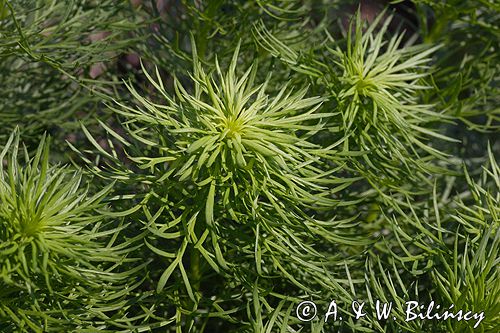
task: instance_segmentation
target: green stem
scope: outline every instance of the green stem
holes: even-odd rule
[[[204,13],[208,19],[201,22],[201,26],[199,29],[199,37],[197,41],[197,46],[198,54],[200,59],[204,60],[205,56],[208,39],[208,35],[210,27],[211,27],[210,20],[214,17],[222,3],[221,1],[210,1],[208,4],[206,9]]]
[[[440,13],[442,14],[436,17],[439,17],[432,28],[430,32],[425,38],[425,42],[430,43],[435,43],[443,33],[444,30],[448,25],[452,18],[450,14],[442,13]]]
[[[8,8],[6,2],[6,0],[0,0],[0,20],[2,20],[7,17],[8,13]]]
[[[200,254],[197,250],[193,248],[191,252],[191,256],[190,267],[191,272],[192,286],[194,290],[195,293],[199,291],[200,289],[201,274],[200,267]]]

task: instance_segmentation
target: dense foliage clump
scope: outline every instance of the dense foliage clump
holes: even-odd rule
[[[489,1],[314,1],[310,0],[208,1],[173,0],[141,1],[40,0],[32,1],[0,0],[0,307],[0,332],[474,332],[500,331],[499,227],[500,223],[499,110],[499,6]],[[477,314],[473,320],[408,318],[408,301]],[[373,315],[380,302],[392,303],[391,319]],[[299,305],[315,303],[317,316],[306,319]],[[353,306],[363,303],[367,316],[356,316]],[[329,313],[334,299],[338,314]]]

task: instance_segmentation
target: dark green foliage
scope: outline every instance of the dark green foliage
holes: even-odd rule
[[[22,123],[20,130],[25,136],[25,142],[36,147],[39,136],[48,131],[62,138],[74,132],[76,119],[91,122],[90,116],[98,112],[102,113],[102,109],[99,105],[103,97],[97,97],[92,92],[96,84],[91,80],[92,74],[102,62],[119,56],[119,52],[123,52],[134,42],[134,38],[127,33],[140,27],[131,16],[126,2],[104,1],[90,1],[84,0],[58,1],[40,0],[38,1],[0,1],[0,8],[4,8],[0,16],[0,80],[2,87],[0,94],[0,117],[2,121],[0,136],[5,139],[16,126]],[[99,89],[109,89],[114,80],[113,75],[106,75]]]
[[[260,0],[58,1],[0,1],[0,332],[476,332],[498,332],[500,328],[499,230],[500,182],[498,131],[499,7],[491,1],[393,1],[385,6],[375,1]],[[413,301],[484,314],[476,328],[477,320],[407,320],[407,301]],[[303,301],[315,301],[319,314],[313,321],[301,321],[296,307]],[[393,311],[387,320],[373,316],[377,302],[392,302]],[[331,301],[336,300],[342,320],[323,320]],[[350,304],[365,301],[366,317],[356,318]]]

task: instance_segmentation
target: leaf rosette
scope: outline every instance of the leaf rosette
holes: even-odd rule
[[[177,78],[173,84],[174,96],[168,93],[159,71],[154,79],[145,69],[145,76],[160,97],[154,101],[144,98],[132,85],[126,84],[138,104],[133,107],[118,102],[114,110],[125,118],[123,123],[128,135],[128,140],[108,127],[108,133],[122,142],[128,156],[140,172],[120,171],[130,179],[136,179],[147,185],[145,206],[147,221],[143,221],[155,237],[167,239],[184,239],[181,248],[178,243],[154,241],[148,243],[156,254],[175,259],[160,280],[158,289],[162,289],[176,266],[180,268],[187,244],[191,243],[215,271],[232,267],[243,275],[251,271],[261,274],[277,269],[298,285],[304,287],[287,269],[293,270],[307,262],[307,258],[318,254],[313,245],[318,238],[329,242],[348,243],[353,241],[338,234],[337,225],[347,228],[353,224],[351,219],[341,221],[321,220],[319,212],[354,203],[348,199],[340,200],[336,193],[352,184],[357,179],[337,177],[336,172],[345,165],[345,157],[336,150],[343,140],[324,147],[311,138],[326,129],[325,122],[334,114],[321,112],[322,97],[306,97],[307,88],[294,92],[285,84],[273,97],[267,94],[266,89],[270,76],[261,84],[255,84],[258,66],[254,63],[241,76],[237,75],[239,46],[234,53],[226,71],[222,70],[216,58],[213,71],[207,73],[194,50],[194,68],[191,78],[190,93]],[[326,280],[319,262],[315,264],[317,279]],[[150,198],[160,199],[160,205],[155,207]],[[249,268],[247,259],[252,259],[256,266]],[[187,276],[181,267],[182,277],[188,286]],[[291,259],[285,265],[279,265],[287,259]],[[166,248],[178,253],[165,252]],[[112,157],[96,145],[101,152]],[[232,257],[229,264],[225,256]]]
[[[356,167],[376,187],[383,185],[398,189],[402,186],[400,179],[417,184],[428,184],[427,175],[447,171],[437,166],[436,160],[444,161],[448,155],[435,147],[431,140],[457,141],[439,132],[435,127],[450,120],[443,112],[436,112],[434,105],[422,103],[424,90],[433,89],[431,85],[423,80],[431,73],[432,54],[441,46],[430,46],[425,44],[411,45],[412,37],[403,45],[405,33],[395,33],[386,41],[385,37],[391,22],[391,16],[379,24],[385,13],[380,14],[377,19],[364,30],[359,13],[348,32],[345,51],[339,45],[334,49],[328,49],[334,57],[332,80],[329,84],[338,104],[344,131],[350,135],[347,141],[352,148],[370,152],[355,160]]]
[[[103,198],[110,192],[112,184],[92,196],[82,185],[82,173],[65,166],[49,164],[49,142],[43,137],[34,157],[30,158],[27,149],[19,148],[19,134],[17,130],[10,136],[0,156],[0,330],[26,332],[65,331],[78,322],[89,327],[108,319],[106,313],[121,308],[124,296],[134,288],[135,272],[144,266],[138,265],[128,271],[119,271],[120,263],[134,261],[125,257],[133,248],[132,241],[114,244],[123,226],[112,225],[104,214]],[[24,157],[24,162],[18,159],[19,151]],[[87,312],[81,311],[84,306]]]

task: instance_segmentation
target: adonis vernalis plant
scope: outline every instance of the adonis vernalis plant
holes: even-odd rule
[[[498,136],[499,8],[493,1],[463,0],[430,1],[198,0],[118,1],[0,0],[0,259],[0,332],[173,332],[177,333],[366,332],[499,332],[499,201]],[[380,314],[380,303],[391,309],[387,316]]]
[[[323,267],[329,265],[327,257],[312,245],[314,240],[340,244],[352,244],[353,240],[346,237],[337,227],[348,228],[353,226],[352,218],[322,220],[312,214],[353,203],[346,198],[340,201],[337,193],[354,182],[356,178],[341,178],[336,175],[347,153],[341,154],[335,149],[341,142],[324,147],[309,139],[324,130],[326,119],[334,114],[317,112],[323,99],[316,97],[305,97],[306,89],[295,91],[286,85],[274,96],[266,95],[266,87],[271,77],[261,84],[254,84],[257,67],[256,63],[239,76],[237,70],[239,46],[225,71],[216,59],[214,73],[206,71],[194,52],[194,64],[192,92],[188,92],[178,80],[174,81],[175,96],[171,96],[166,90],[158,71],[155,79],[145,72],[150,83],[159,94],[154,101],[142,97],[133,86],[127,85],[138,104],[132,107],[118,102],[119,108],[113,107],[114,111],[123,117],[129,140],[120,137],[129,159],[142,171],[134,175],[124,170],[110,176],[119,179],[122,175],[147,183],[148,193],[144,196],[163,198],[161,206],[143,201],[148,218],[144,222],[150,232],[150,238],[178,239],[178,244],[156,241],[148,243],[153,252],[167,258],[168,265],[158,281],[157,290],[162,291],[175,271],[179,272],[191,301],[199,302],[199,281],[209,268],[218,274],[234,276],[245,285],[259,276],[275,279],[281,277],[303,290],[308,290],[308,280],[330,284]],[[190,273],[183,266],[184,257],[189,257]],[[316,267],[307,272],[298,268],[303,266]],[[323,263],[314,261],[314,256],[323,257]],[[118,160],[96,146],[107,157]],[[118,137],[117,133],[108,128],[111,136]],[[169,251],[180,245],[180,249],[175,253]],[[146,156],[137,154],[146,151]]]
[[[49,142],[44,136],[34,157],[30,157],[26,149],[20,147],[19,134],[16,130],[10,137],[0,155],[0,264],[2,268],[0,278],[0,330],[5,331],[34,332],[65,330],[77,323],[83,327],[99,327],[108,319],[107,312],[116,311],[125,305],[122,298],[133,289],[134,276],[133,271],[119,271],[120,262],[131,260],[125,258],[132,247],[128,244],[113,244],[123,226],[110,226],[107,218],[99,211],[105,208],[101,200],[110,192],[110,185],[91,196],[82,180],[82,173],[60,165],[50,165],[49,160]]]
[[[338,85],[331,83],[331,89],[342,113],[343,128],[349,136],[347,140],[354,141],[353,146],[369,152],[356,161],[357,167],[376,188],[385,185],[396,190],[404,186],[396,181],[401,178],[403,173],[405,181],[428,182],[428,175],[440,171],[433,159],[443,160],[447,155],[428,144],[430,139],[456,141],[432,129],[429,125],[446,121],[445,115],[437,110],[430,104],[422,104],[420,91],[432,88],[423,78],[429,76],[431,56],[440,46],[416,45],[402,45],[405,35],[400,33],[386,39],[388,28],[392,20],[391,16],[380,23],[385,14],[381,13],[363,32],[363,24],[358,13],[355,24],[348,31],[346,51],[338,47],[330,50],[336,64],[332,79],[340,81]]]

